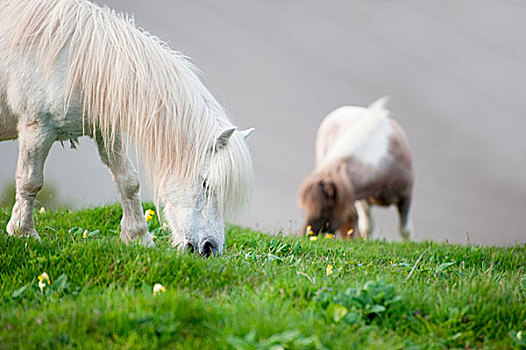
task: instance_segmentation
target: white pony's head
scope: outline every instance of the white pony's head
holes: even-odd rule
[[[213,142],[208,149],[205,159],[197,177],[193,179],[173,177],[168,178],[160,190],[160,195],[164,203],[164,215],[172,231],[172,244],[180,249],[185,249],[197,252],[202,256],[221,255],[223,251],[224,239],[224,219],[230,219],[247,200],[252,186],[252,167],[249,154],[244,141],[254,130],[253,128],[243,131],[237,131],[235,127],[228,127],[217,134]]]

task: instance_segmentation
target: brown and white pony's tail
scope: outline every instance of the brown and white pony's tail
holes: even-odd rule
[[[389,113],[386,107],[386,105],[389,100],[389,96],[384,96],[380,98],[369,104],[368,109],[371,111],[382,113],[386,113],[385,112]]]

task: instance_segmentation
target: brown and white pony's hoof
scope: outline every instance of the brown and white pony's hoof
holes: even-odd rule
[[[413,231],[411,226],[407,226],[409,227],[401,227],[400,230],[400,234],[403,240],[406,241],[410,241],[412,236],[412,231]]]

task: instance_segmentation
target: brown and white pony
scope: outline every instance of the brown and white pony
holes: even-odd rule
[[[406,134],[397,122],[389,117],[389,111],[385,108],[386,98],[381,98],[368,107],[346,106],[338,108],[325,117],[320,126],[316,142],[316,169],[304,181],[299,190],[299,203],[306,217],[304,230],[316,234],[324,232],[335,233],[339,230],[340,237],[353,237],[355,232],[359,232],[362,237],[366,238],[369,230],[370,212],[370,204],[386,206],[393,204],[397,206],[400,218],[400,234],[405,240],[410,238],[412,229],[409,214],[414,177],[410,147]]]

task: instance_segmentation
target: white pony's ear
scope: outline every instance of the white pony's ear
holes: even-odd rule
[[[231,127],[226,129],[219,133],[219,134],[216,138],[214,145],[214,151],[217,151],[216,152],[226,146],[230,138],[237,129],[237,127]]]
[[[250,128],[243,131],[240,131],[240,132],[243,137],[243,139],[247,139],[255,130],[255,128]]]

